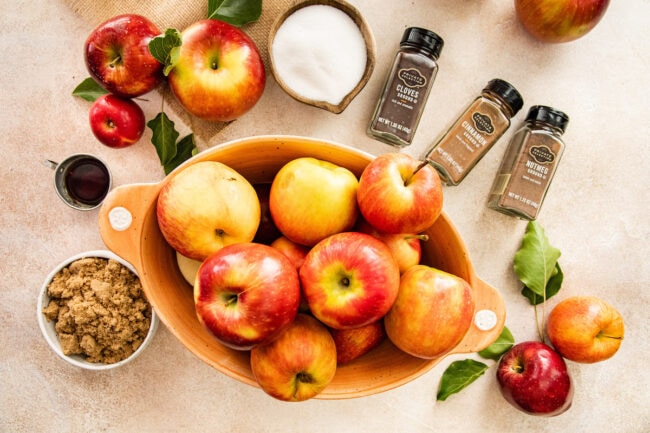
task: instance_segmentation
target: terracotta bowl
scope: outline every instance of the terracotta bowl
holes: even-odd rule
[[[329,161],[347,167],[358,175],[374,156],[347,146],[317,139],[292,136],[258,136],[229,142],[202,152],[184,163],[159,183],[122,185],[114,189],[106,199],[99,212],[99,226],[101,235],[107,247],[130,262],[138,271],[146,294],[160,319],[188,350],[219,371],[244,383],[258,386],[251,372],[248,352],[235,351],[220,344],[199,322],[195,313],[191,286],[184,279],[177,265],[175,251],[167,244],[158,227],[155,210],[158,195],[162,187],[177,174],[189,165],[206,160],[217,160],[237,170],[252,183],[270,182],[278,170],[287,162],[298,157],[309,156]],[[463,241],[444,212],[427,232],[430,240],[424,244],[423,262],[464,278],[473,287],[476,306],[474,322],[462,341],[450,353],[467,353],[481,350],[497,338],[505,322],[505,305],[499,293],[476,276]],[[366,396],[394,388],[413,380],[433,368],[443,357],[430,360],[415,358],[399,350],[389,342],[385,342],[371,352],[348,364],[339,367],[333,381],[317,398],[326,399],[339,399]]]
[[[270,65],[275,79],[278,84],[285,92],[298,101],[338,114],[344,110],[367,83],[374,69],[375,63],[376,42],[369,26],[359,11],[352,5],[342,0],[300,0],[292,5],[283,13],[278,17],[271,27],[268,42],[268,46]],[[334,7],[339,9],[346,13],[354,22],[358,27],[364,39],[366,47],[366,55],[367,61],[365,71],[357,85],[337,104],[333,104],[326,101],[313,100],[302,95],[296,92],[289,84],[284,81],[276,69],[273,58],[273,42],[276,34],[279,28],[290,15],[302,8],[313,5],[324,5]]]

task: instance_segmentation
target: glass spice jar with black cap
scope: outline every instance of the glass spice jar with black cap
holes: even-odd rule
[[[371,137],[398,147],[410,145],[414,136],[438,70],[437,61],[445,41],[433,31],[417,27],[411,27],[406,29],[400,42],[400,46],[386,80],[367,131]]]
[[[565,145],[561,137],[565,132],[569,119],[568,115],[551,107],[541,105],[537,105],[530,108],[524,124],[514,135],[508,147],[491,190],[488,202],[488,207],[497,211],[526,220],[536,220],[564,150]]]
[[[523,99],[514,86],[501,79],[493,79],[487,83],[480,95],[476,98],[438,141],[426,153],[424,159],[432,165],[438,171],[441,178],[447,185],[458,185],[505,132],[510,127],[511,119],[523,107]]]

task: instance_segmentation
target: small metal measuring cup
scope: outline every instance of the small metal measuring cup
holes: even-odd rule
[[[55,191],[64,203],[77,210],[91,210],[99,207],[110,190],[112,185],[112,176],[106,163],[94,155],[86,154],[74,154],[59,163],[47,159],[43,161],[44,165],[55,170],[54,181]]]

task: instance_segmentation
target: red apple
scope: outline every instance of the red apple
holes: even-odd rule
[[[373,227],[363,219],[361,217],[356,226],[357,230],[375,237],[385,243],[389,248],[400,269],[400,273],[403,273],[411,267],[420,263],[422,252],[421,241],[429,240],[427,234],[411,234],[407,233],[393,234],[382,233]]]
[[[515,0],[515,8],[517,17],[527,32],[537,39],[543,42],[558,43],[567,42],[580,38],[593,29],[605,14],[609,4],[609,0]]]
[[[145,117],[143,111],[137,103],[130,99],[121,98],[111,94],[105,94],[96,99],[91,106],[89,113],[89,118],[91,129],[95,137],[103,144],[109,147],[116,148],[122,148],[132,145],[140,139],[145,129]]]
[[[336,345],[337,355],[337,364],[342,365],[348,363],[369,352],[383,342],[386,336],[382,319],[360,327],[348,329],[330,329]]]
[[[624,336],[624,321],[620,312],[611,305],[598,297],[590,296],[574,296],[561,301],[552,309],[547,321],[547,331],[550,342],[559,353],[565,358],[576,362],[587,363],[598,362],[610,358],[618,351]]]
[[[276,338],[268,343],[256,346],[251,350],[250,359],[251,369],[255,378],[262,389],[271,396],[282,401],[303,401],[314,397],[324,390],[334,377],[337,365],[336,360],[336,347],[333,339],[325,326],[309,315],[298,314],[292,324]]]
[[[505,399],[515,407],[529,414],[544,416],[551,416],[558,415],[564,412],[571,406],[573,393],[572,383],[564,360],[559,354],[546,344],[534,340],[517,344],[502,356],[497,368],[497,379],[499,383],[501,392]]]
[[[377,239],[369,235],[357,232],[346,232],[333,235],[316,244],[310,251],[299,271],[303,292],[313,315],[328,326],[335,329],[347,329],[362,326],[380,319],[390,308],[396,298],[399,287],[399,269],[387,246]]]
[[[266,244],[271,244],[275,239],[279,238],[282,234],[276,226],[271,215],[269,205],[269,200],[271,185],[270,181],[269,183],[257,183],[253,185],[257,193],[260,204],[261,215],[259,226],[254,238],[254,242]]]
[[[254,188],[240,173],[228,166],[216,161],[202,161],[188,166],[171,176],[160,192],[157,201],[156,214],[159,227],[166,240],[174,250],[191,259],[202,261],[208,256],[223,247],[235,243],[250,242],[254,237],[260,221],[260,205]]]
[[[114,17],[104,22],[94,29],[88,37],[84,46],[84,52],[85,62],[90,76],[109,92],[121,97],[130,98],[142,95],[154,89],[163,79],[163,65],[151,55],[148,45],[150,40],[161,33],[157,27],[149,20],[143,16],[132,14],[122,14]]]
[[[268,245],[252,243],[240,243],[227,246],[208,257],[199,268],[194,285],[194,296],[196,312],[200,322],[223,344],[236,350],[247,350],[259,344],[269,341],[276,336],[293,321],[297,313],[300,295],[300,289],[297,271],[288,258]]]
[[[414,356],[427,359],[435,358],[443,355],[458,345],[472,324],[474,312],[474,302],[472,290],[468,283],[459,277],[425,265],[417,265],[412,267],[402,275],[398,295],[393,306],[383,319],[388,337],[399,349]]]
[[[274,222],[284,236],[297,243],[308,246],[312,246],[331,235],[352,229],[358,216],[358,209],[356,199],[358,179],[350,170],[330,162],[310,157],[302,157],[294,159],[283,165],[273,179],[270,195],[270,209]]]
[[[252,39],[242,30],[225,22],[214,19],[205,19],[194,23],[182,32],[182,44],[178,52],[178,56],[173,68],[168,76],[168,82],[173,93],[182,106],[189,112],[202,119],[224,122],[237,119],[251,109],[257,102],[263,93],[266,79],[264,65],[258,49]]]
[[[370,162],[360,176],[357,197],[360,211],[364,218],[374,227],[381,232],[397,234],[402,233],[420,233],[432,225],[441,213],[443,203],[442,184],[436,170],[431,166],[416,159],[406,154],[393,152],[381,155]]]

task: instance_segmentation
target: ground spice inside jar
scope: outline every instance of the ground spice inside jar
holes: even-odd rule
[[[111,364],[127,358],[137,350],[145,339],[151,324],[151,307],[144,295],[139,278],[125,266],[115,260],[96,257],[90,257],[76,260],[56,274],[46,290],[51,302],[42,310],[47,320],[55,322],[55,327],[64,355],[81,355],[89,362]]]

